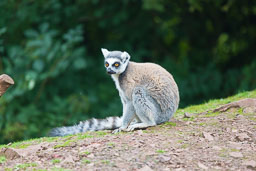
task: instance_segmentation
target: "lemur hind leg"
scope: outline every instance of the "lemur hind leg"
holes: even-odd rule
[[[161,110],[159,106],[153,98],[149,96],[144,88],[140,87],[136,87],[133,92],[132,96],[132,100],[135,111],[137,116],[141,122],[142,123],[137,123],[129,125],[129,126],[127,129],[127,131],[131,131],[135,129],[140,129],[145,128],[156,125],[157,123],[158,116],[161,115]]]

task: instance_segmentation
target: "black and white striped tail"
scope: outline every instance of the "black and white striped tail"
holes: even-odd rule
[[[55,128],[50,131],[49,136],[53,136],[51,137],[58,136],[63,136],[75,134],[84,132],[89,131],[108,130],[112,130],[120,127],[121,125],[121,118],[117,117],[109,117],[105,119],[96,119],[94,118],[89,120],[83,121],[82,121],[77,125],[72,126],[62,127]]]

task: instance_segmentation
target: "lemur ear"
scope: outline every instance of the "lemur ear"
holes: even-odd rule
[[[110,53],[107,49],[103,48],[101,48],[101,50],[103,54],[104,57],[106,58],[109,54]]]
[[[124,51],[121,56],[123,63],[125,63],[130,60],[130,55],[126,52]]]

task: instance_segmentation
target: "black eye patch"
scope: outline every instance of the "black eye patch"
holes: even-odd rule
[[[107,61],[105,64],[105,67],[108,67],[109,65],[109,63]]]
[[[111,66],[118,67],[120,66],[120,62],[116,62]]]

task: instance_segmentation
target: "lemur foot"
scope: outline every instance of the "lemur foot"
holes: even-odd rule
[[[143,123],[138,123],[136,124],[131,125],[125,130],[128,131],[132,131],[136,129],[141,129],[146,128],[154,125],[151,125]]]
[[[126,131],[126,128],[119,127],[121,128],[118,128],[112,131],[113,134],[120,133],[118,132]]]

